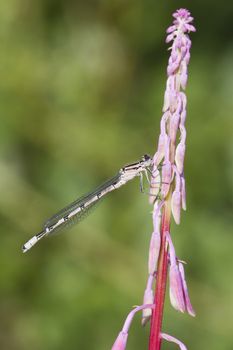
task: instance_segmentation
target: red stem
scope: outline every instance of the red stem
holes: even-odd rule
[[[161,346],[161,329],[162,325],[164,304],[166,288],[167,279],[168,257],[166,238],[166,232],[170,232],[170,211],[169,200],[167,200],[163,208],[162,220],[161,231],[161,244],[156,281],[155,296],[154,301],[155,307],[152,311],[151,323],[149,345],[149,350],[160,350]]]

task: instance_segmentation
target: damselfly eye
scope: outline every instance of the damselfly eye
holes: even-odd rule
[[[146,155],[143,155],[142,160],[145,161],[152,159],[151,158],[148,154],[144,154]]]

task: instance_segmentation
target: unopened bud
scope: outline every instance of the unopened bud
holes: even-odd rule
[[[180,262],[179,261],[178,267],[179,269],[182,282],[184,296],[185,300],[186,310],[190,315],[194,317],[196,315],[191,303],[188,292],[187,284],[185,278],[185,274],[183,264]]]
[[[170,287],[169,291],[170,299],[172,305],[176,310],[181,312],[184,313],[185,311],[185,302],[183,292],[182,283],[180,273],[178,268],[177,265],[172,265],[170,266],[169,277]]]
[[[182,174],[183,172],[184,163],[185,149],[185,144],[182,142],[181,142],[177,145],[175,155],[175,161],[179,174]]]
[[[175,190],[172,195],[171,202],[171,207],[173,216],[175,221],[177,225],[180,224],[180,220],[181,206],[181,192]]]
[[[145,326],[148,321],[149,321],[152,314],[152,309],[150,308],[146,308],[142,310],[142,322],[141,320],[142,326]],[[152,289],[146,289],[144,295],[143,302],[144,306],[146,304],[153,304],[153,298],[154,298]]]
[[[181,178],[181,195],[182,209],[185,210],[186,210],[186,193],[185,180],[183,176]]]
[[[169,191],[170,187],[171,180],[172,178],[172,167],[170,161],[168,161],[163,165],[162,170],[162,179],[161,192],[164,199],[167,195]]]
[[[121,331],[115,341],[113,345],[111,350],[125,350],[126,348],[127,341],[128,335],[128,333],[126,333],[122,331]]]
[[[161,242],[160,232],[159,231],[157,232],[153,232],[151,238],[149,252],[148,266],[149,274],[153,275],[157,270],[157,264],[160,250],[160,246]]]
[[[176,140],[176,137],[179,124],[180,117],[179,113],[175,113],[171,116],[170,123],[170,131],[169,135],[172,143],[175,144]]]

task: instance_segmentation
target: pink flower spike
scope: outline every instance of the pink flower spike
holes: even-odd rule
[[[176,338],[165,333],[161,333],[161,337],[166,340],[170,342],[172,342],[178,345],[180,349],[181,350],[187,350],[186,346],[179,340]]]
[[[189,297],[187,285],[185,278],[184,268],[182,263],[180,262],[179,261],[178,265],[182,281],[184,295],[186,307],[187,312],[192,316],[195,317],[196,315],[196,314],[193,308]]]
[[[112,347],[112,350],[125,350],[126,348],[127,343],[128,333],[124,333],[122,330],[118,335],[118,336],[115,341]]]
[[[188,34],[191,31],[195,30],[191,23],[193,19],[187,9],[179,9],[173,14],[174,20],[167,30],[166,41],[169,45],[170,56],[168,60],[166,89],[164,94],[163,115],[160,124],[160,135],[163,141],[163,159],[161,157],[162,151],[156,152],[156,160],[161,159],[161,172],[161,183],[160,196],[157,196],[153,202],[154,206],[153,217],[156,210],[155,204],[163,200],[164,204],[161,213],[161,223],[159,232],[161,240],[156,274],[154,303],[156,307],[151,317],[151,327],[149,345],[149,350],[161,350],[161,336],[168,340],[177,343],[181,350],[186,350],[186,347],[178,340],[166,334],[163,334],[161,329],[163,318],[165,295],[167,280],[169,280],[170,298],[172,306],[177,310],[183,313],[187,311],[192,313],[191,305],[187,293],[187,287],[181,273],[173,244],[169,233],[173,216],[176,223],[180,224],[181,207],[185,208],[185,187],[183,179],[184,175],[184,164],[186,140],[186,131],[185,127],[187,98],[185,92],[188,76],[188,66],[190,58],[191,41]],[[151,273],[155,269],[154,256],[151,256],[149,264]],[[154,249],[156,237],[153,233],[151,240],[151,251],[154,255]],[[166,140],[163,138],[166,134]],[[154,229],[154,233],[158,232]]]

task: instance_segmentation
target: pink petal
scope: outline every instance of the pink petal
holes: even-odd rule
[[[176,338],[165,333],[161,333],[161,337],[166,340],[170,342],[176,343],[180,348],[180,350],[187,350],[186,346],[179,340]]]
[[[187,25],[186,26],[189,32],[191,31],[195,32],[196,30],[196,28],[192,25],[189,24]]]
[[[168,110],[169,106],[169,93],[167,89],[166,90],[164,96],[164,104],[162,110],[164,112]]]
[[[168,161],[163,165],[162,170],[162,181],[161,192],[164,199],[167,195],[169,191],[170,187],[170,185],[172,177],[172,167],[170,161]]]
[[[167,43],[171,42],[174,38],[174,34],[172,33],[170,34],[166,37],[165,43],[166,42]]]
[[[180,77],[181,86],[184,90],[187,84],[188,75],[187,74],[187,65],[184,65],[183,63]]]
[[[157,270],[157,265],[160,249],[161,240],[160,233],[158,232],[153,232],[151,238],[149,251],[148,268],[149,274],[153,275]]]
[[[184,313],[185,311],[185,303],[183,291],[183,287],[181,278],[179,270],[177,266],[177,265],[173,266],[170,266],[169,277],[170,287],[169,291],[170,299],[172,305],[176,310],[181,312]]]
[[[184,268],[182,263],[180,261],[178,265],[181,277],[183,286],[184,295],[186,307],[187,312],[192,316],[194,317],[196,314],[193,308],[189,297],[187,285],[185,278]]]
[[[159,138],[157,151],[156,153],[156,157],[154,159],[155,166],[158,166],[163,158],[164,158],[165,151],[165,147],[167,142],[167,135],[165,134],[160,134]]]
[[[148,321],[149,321],[152,314],[152,309],[150,308],[144,308],[142,312],[142,326],[145,326]],[[154,298],[152,289],[146,289],[144,294],[143,303],[144,304],[153,304],[153,300]]]
[[[154,167],[153,171],[152,169],[152,174],[150,184],[150,188],[149,203],[152,204],[157,200],[159,192],[160,192],[161,178],[159,170],[158,171],[157,167]]]
[[[172,195],[171,202],[171,207],[173,216],[175,221],[177,225],[180,224],[180,220],[181,206],[181,192],[175,190]]]
[[[185,180],[183,176],[181,178],[181,195],[182,201],[181,199],[182,205],[182,209],[185,210],[186,210],[186,195]]]
[[[180,117],[179,113],[176,112],[176,113],[171,116],[170,121],[170,136],[171,140],[175,145],[176,140],[177,132],[179,124]]]
[[[170,33],[176,30],[176,26],[174,25],[173,25],[169,27],[168,28],[166,31],[168,33]]]
[[[176,264],[176,255],[174,246],[169,232],[166,232],[166,238],[169,244],[169,251],[170,265],[172,266],[176,266],[177,262]]]
[[[128,334],[129,333],[126,333],[122,331],[121,331],[115,341],[112,347],[112,350],[125,350],[127,342]]]
[[[185,149],[185,144],[182,142],[180,142],[177,146],[176,148],[175,159],[176,164],[179,174],[182,174],[183,172],[184,163]]]

